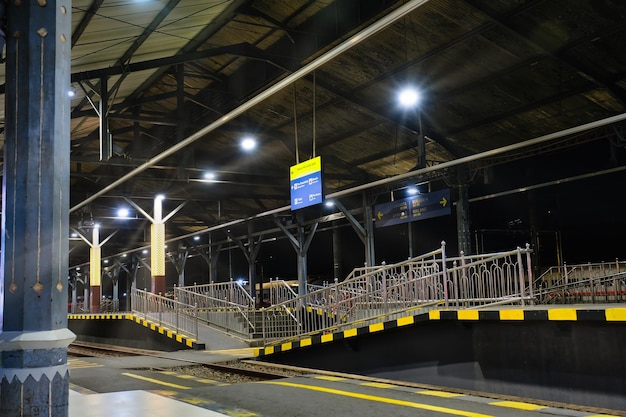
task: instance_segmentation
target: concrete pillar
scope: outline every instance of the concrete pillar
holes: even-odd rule
[[[152,280],[151,291],[155,294],[165,294],[165,223],[162,217],[162,196],[157,196],[154,200],[154,216],[151,228],[151,268]]]
[[[71,2],[67,0],[23,0],[19,2],[2,2],[0,9],[6,7],[7,24],[6,37],[5,135],[3,177],[1,264],[3,278],[0,301],[2,366],[0,370],[0,415],[4,417],[68,417],[69,387],[69,367],[67,363],[67,347],[75,337],[67,328],[69,213],[69,100],[67,93],[69,85],[71,26]]]
[[[101,246],[99,238],[99,228],[96,224],[92,231],[92,240],[90,250],[90,270],[89,277],[90,297],[89,312],[93,314],[100,313],[101,297]]]

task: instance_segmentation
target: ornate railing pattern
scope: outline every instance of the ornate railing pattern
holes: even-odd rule
[[[298,289],[289,284],[289,282],[279,279],[271,279],[269,283],[263,284],[262,299],[265,305],[266,301],[270,305],[274,305],[296,298]]]
[[[281,342],[300,335],[336,331],[358,323],[362,325],[419,313],[440,307],[477,308],[492,305],[516,303],[593,303],[626,301],[626,264],[622,262],[573,265],[552,268],[533,281],[530,247],[506,252],[446,258],[444,242],[440,248],[427,254],[395,264],[356,268],[345,281],[323,286],[307,286],[308,293],[300,298],[288,283],[280,280],[272,280],[263,294],[267,296],[271,306],[257,310],[254,301],[242,285],[234,282],[175,288],[173,300],[133,288],[133,312],[145,318],[173,328],[182,333],[197,337],[197,321],[201,320],[247,338],[261,334],[265,342]]]
[[[539,276],[534,282],[535,293],[537,301],[542,304],[604,303],[622,302],[626,301],[626,262],[617,259],[613,262],[592,263],[556,266],[552,267]]]
[[[250,308],[254,308],[254,301],[250,295],[243,286],[239,282],[230,280],[230,282],[206,284],[180,287],[174,287],[174,297],[182,302],[187,302],[186,300],[199,295],[207,297],[208,301],[202,304],[207,307],[214,307],[209,303],[215,299],[215,307],[222,307],[224,301],[240,306],[246,309]]]
[[[613,262],[590,263],[569,265],[566,263],[561,266],[554,266],[550,268],[543,273],[535,280],[534,284],[536,288],[557,287],[577,283],[578,281],[611,276],[626,272],[626,262],[617,259]]]
[[[180,334],[186,335],[196,339],[198,338],[198,310],[195,305],[183,303],[176,300],[134,288],[131,290],[132,300],[132,312],[137,315],[155,323],[161,326],[167,327]]]
[[[232,333],[235,333],[246,338],[257,330],[254,319],[255,305],[253,298],[249,295],[241,284],[235,281],[225,283],[217,283],[186,287],[175,287],[174,292],[174,298],[182,303],[197,306],[197,315],[198,319]]]
[[[445,243],[441,248],[425,255],[395,264],[359,270],[348,279],[335,285],[326,287],[262,310],[263,338],[267,341],[271,340],[280,341],[305,334],[319,333],[338,330],[358,322],[363,324],[413,314],[440,306],[447,307],[452,304],[458,308],[472,308],[488,305],[519,302],[523,304],[532,300],[532,292],[526,293],[526,282],[531,282],[530,248],[492,254],[445,259]]]

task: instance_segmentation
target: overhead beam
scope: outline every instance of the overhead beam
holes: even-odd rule
[[[71,47],[73,48],[76,44],[93,18],[97,13],[104,1],[105,0],[94,0],[88,9],[83,11],[85,14],[79,23],[74,29],[72,34]]]
[[[251,99],[226,114],[222,117],[184,139],[148,161],[136,169],[120,178],[70,209],[70,213],[77,210],[93,201],[164,159],[180,150],[237,117],[249,109],[259,104],[279,91],[343,53],[366,39],[382,30],[412,11],[425,4],[429,0],[413,0],[406,3],[357,33],[292,74],[284,78],[266,90],[258,94]]]
[[[178,4],[182,0],[169,0],[167,4],[161,9],[157,15],[135,40],[132,44],[116,62],[113,66],[121,66],[129,63],[134,54],[148,38],[151,35],[156,31],[158,27],[163,21],[172,11]],[[87,103],[87,99],[83,98],[78,106],[74,107],[77,109],[82,109]],[[113,91],[116,89],[125,77],[121,76],[113,87]],[[107,75],[103,74],[99,77],[94,77],[98,79]]]
[[[180,50],[174,56],[187,54],[196,51],[203,44],[214,34],[224,27],[230,21],[240,8],[252,3],[252,0],[233,0],[220,15],[206,26],[189,42]],[[170,68],[166,66],[160,67],[143,82],[125,101],[129,104],[135,99],[140,97],[148,87],[154,84],[165,72]]]
[[[241,43],[232,45],[214,48],[161,58],[138,62],[126,64],[121,63],[110,67],[93,70],[79,72],[71,74],[71,82],[94,79],[100,79],[101,77],[126,74],[141,71],[163,68],[220,55],[231,55],[261,58],[261,52],[255,47],[248,43]]]

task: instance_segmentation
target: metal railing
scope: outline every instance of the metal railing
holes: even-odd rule
[[[532,278],[531,250],[527,244],[525,249],[518,248],[512,251],[468,256],[461,255],[460,257],[448,259],[453,264],[448,270],[448,286],[450,290],[450,295],[447,300],[446,307],[451,304],[458,308],[472,308],[498,304],[519,303],[523,305],[534,302],[534,291],[530,283]]]
[[[212,300],[225,301],[247,308],[254,308],[254,301],[250,295],[246,290],[239,282],[232,280],[228,282],[179,287],[174,287],[174,297],[183,303],[192,293],[195,294],[205,296]],[[222,307],[221,302],[215,307]]]
[[[279,279],[270,279],[269,283],[263,284],[262,295],[263,301],[267,300],[270,305],[278,304],[295,298],[298,296],[297,291],[297,287],[294,288],[289,282]]]
[[[574,279],[570,277],[559,284],[550,286],[543,285],[536,289],[536,298],[540,304],[555,304],[604,303],[618,303],[626,301],[626,271],[602,276],[591,274],[586,278],[581,277]]]
[[[424,312],[437,307],[454,305],[458,308],[475,308],[481,306],[509,303],[524,303],[532,300],[532,292],[526,293],[526,282],[532,281],[529,247],[508,252],[446,259],[444,243],[440,249],[399,263],[371,268],[361,268],[348,279],[340,283],[313,291],[304,296],[262,309],[263,337],[266,342],[273,340],[279,342],[307,334],[323,333],[353,326],[357,322],[363,325],[370,323]]]
[[[541,287],[552,287],[564,285],[582,280],[593,278],[601,278],[626,272],[626,262],[617,259],[613,262],[588,263],[582,264],[568,265],[565,263],[561,266],[553,266],[540,275],[534,282],[536,288]]]
[[[205,285],[174,288],[174,298],[182,303],[197,306],[198,310],[198,319],[206,323],[220,328],[228,332],[236,334],[247,339],[258,330],[255,320],[255,305],[254,300],[248,293],[242,285],[235,281],[226,283],[203,284]]]
[[[161,326],[166,327],[178,333],[198,339],[198,310],[197,306],[185,303],[159,295],[133,288],[131,289],[132,300],[132,312],[136,315]]]
[[[249,339],[260,335],[266,343],[279,343],[299,336],[329,332],[417,314],[441,307],[468,309],[502,304],[551,303],[593,303],[626,301],[626,266],[622,262],[575,265],[552,268],[534,281],[532,276],[531,251],[528,247],[505,252],[446,258],[444,242],[441,248],[418,257],[394,264],[356,268],[345,281],[323,286],[308,286],[308,293],[300,298],[287,282],[273,279],[266,289],[272,306],[256,310],[254,301],[242,285],[234,282],[174,288],[174,300],[136,289],[132,290],[133,312],[140,316],[181,333],[197,338],[199,320]],[[549,287],[540,283],[552,283]]]

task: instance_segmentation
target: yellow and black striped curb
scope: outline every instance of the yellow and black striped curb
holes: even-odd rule
[[[130,320],[149,329],[167,337],[179,343],[195,350],[204,350],[206,345],[202,343],[198,343],[196,339],[180,334],[166,327],[157,324],[153,322],[131,314],[69,314],[67,319],[72,320]]]
[[[116,320],[128,319],[133,320],[133,314],[121,313],[116,314],[112,313],[102,313],[100,314],[68,314],[68,319],[91,320],[113,320],[118,319]]]
[[[331,333],[315,335],[295,341],[255,349],[254,356],[264,356],[299,348],[341,340],[429,321],[474,321],[531,322],[544,321],[567,322],[626,322],[626,308],[613,308],[598,309],[576,308],[524,309],[480,310],[435,310],[417,315],[404,317],[386,322],[382,322]]]

